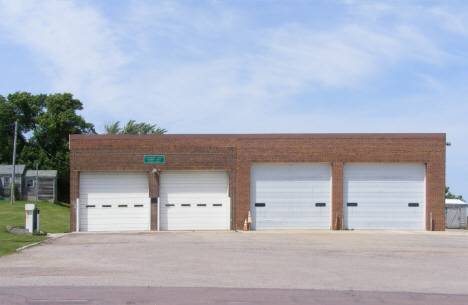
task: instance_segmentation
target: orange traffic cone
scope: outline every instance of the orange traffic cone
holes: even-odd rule
[[[247,231],[247,220],[245,220],[243,228],[243,231]]]

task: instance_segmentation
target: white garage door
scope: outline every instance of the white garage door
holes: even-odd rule
[[[230,199],[228,196],[228,186],[229,184],[228,173],[224,171],[162,171],[160,178],[160,230],[230,230]]]
[[[80,231],[111,231],[150,230],[150,206],[148,176],[148,172],[80,172],[80,192],[79,201],[80,205],[79,216],[79,227]]]
[[[425,229],[425,164],[344,164],[344,206],[345,228],[357,229]]]
[[[331,207],[331,164],[318,164],[300,163],[298,164],[253,164],[251,168],[251,199],[252,229],[330,229],[331,223],[330,213]]]

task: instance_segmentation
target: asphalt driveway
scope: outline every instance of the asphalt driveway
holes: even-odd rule
[[[259,288],[346,290],[363,291],[440,293],[447,294],[468,294],[468,230],[454,230],[445,232],[405,231],[330,231],[184,232],[98,233],[74,233],[22,251],[16,254],[0,258],[0,286],[104,286],[183,287]]]

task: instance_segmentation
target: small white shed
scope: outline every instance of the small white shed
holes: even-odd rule
[[[445,220],[446,228],[453,229],[467,229],[467,203],[461,200],[457,199],[445,199]]]

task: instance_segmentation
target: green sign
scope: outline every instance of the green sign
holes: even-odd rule
[[[144,158],[144,163],[165,163],[165,156],[163,155],[145,155]]]

